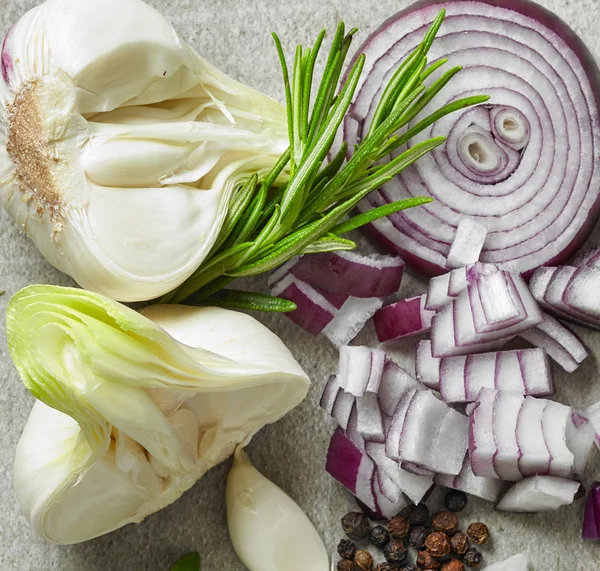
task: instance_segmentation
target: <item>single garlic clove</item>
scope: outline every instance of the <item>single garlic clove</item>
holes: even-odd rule
[[[233,545],[239,557],[250,571],[329,571],[329,559],[324,545],[315,528],[300,507],[284,492],[255,469],[242,449],[237,449],[227,483],[227,512],[229,531]]]

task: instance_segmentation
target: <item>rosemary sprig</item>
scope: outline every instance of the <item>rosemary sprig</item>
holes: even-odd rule
[[[349,159],[346,142],[328,162],[336,135],[351,105],[365,62],[365,55],[359,55],[338,88],[355,29],[346,33],[344,23],[338,25],[312,107],[310,106],[315,66],[325,35],[325,30],[320,32],[313,47],[309,49],[297,45],[291,77],[280,39],[273,34],[282,69],[287,111],[290,146],[263,181],[254,176],[238,189],[229,205],[229,211],[216,242],[209,255],[195,273],[182,285],[162,298],[163,303],[189,302],[268,311],[292,311],[295,304],[260,294],[223,289],[235,278],[254,275],[272,270],[296,255],[352,249],[357,245],[341,235],[398,211],[432,202],[430,198],[414,198],[402,200],[345,219],[364,197],[390,180],[407,167],[445,141],[443,137],[429,139],[413,146],[388,162],[381,161],[443,116],[463,108],[488,101],[487,96],[476,96],[455,101],[442,107],[413,126],[412,122],[456,74],[461,68],[452,68],[427,87],[424,82],[447,61],[439,60],[428,66],[427,55],[446,14],[442,9],[419,45],[399,67],[384,89],[365,137],[353,150]],[[274,184],[285,170],[290,180],[279,188]]]

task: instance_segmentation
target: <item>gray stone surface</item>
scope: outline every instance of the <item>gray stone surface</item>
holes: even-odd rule
[[[186,550],[201,551],[204,571],[241,571],[243,567],[229,544],[224,507],[224,487],[228,463],[215,468],[179,501],[145,521],[84,544],[65,547],[49,546],[35,536],[20,513],[12,490],[11,469],[15,446],[33,401],[20,382],[7,353],[4,326],[0,329],[0,567],[4,571],[164,571]],[[410,2],[406,0],[310,0],[283,2],[272,0],[151,0],[204,56],[234,77],[281,99],[280,73],[269,31],[278,31],[289,49],[294,41],[308,43],[322,26],[332,29],[340,18],[360,28],[359,42],[384,19]],[[260,318],[284,339],[315,382],[307,400],[277,425],[265,428],[250,445],[250,453],[257,467],[299,502],[332,550],[340,536],[339,519],[352,504],[351,497],[327,476],[323,469],[328,439],[333,427],[316,406],[325,375],[334,367],[336,352],[322,339],[315,339],[294,327],[282,316]],[[512,516],[495,514],[490,504],[471,500],[463,521],[478,519],[489,524],[494,541],[486,552],[490,563],[523,551],[529,554],[535,570],[600,570],[600,545],[579,541],[582,502],[553,514],[536,516]],[[4,312],[8,297],[22,287],[34,283],[72,284],[69,279],[50,267],[2,211],[0,215],[0,288],[8,292],[0,300],[0,322],[4,322]],[[596,57],[600,59],[600,40],[597,29],[600,18],[600,0],[544,0],[540,2],[558,13],[582,36]],[[576,374],[568,376],[557,371],[560,401],[576,406],[586,406],[600,399],[597,356],[589,358]],[[0,0],[0,35],[28,9],[38,3],[34,0]],[[600,356],[600,335],[580,330],[582,337]],[[413,341],[394,348],[399,358],[409,365]],[[408,291],[421,291],[424,284],[409,278],[403,287]],[[373,343],[373,332],[367,328],[359,340]],[[597,458],[588,475],[588,482],[597,467]],[[591,242],[599,244],[598,232]],[[253,285],[263,287],[263,279]]]

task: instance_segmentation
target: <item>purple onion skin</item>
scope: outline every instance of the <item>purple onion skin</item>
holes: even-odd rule
[[[585,507],[582,531],[582,538],[589,540],[600,540],[599,528],[598,525],[600,518],[600,483],[594,482],[590,488]]]
[[[498,7],[515,11],[536,20],[557,34],[573,51],[579,59],[588,77],[598,107],[600,107],[600,70],[593,56],[584,42],[557,14],[530,0],[473,0],[494,7]],[[416,273],[429,277],[437,276],[446,273],[448,269],[420,258],[398,246],[381,234],[371,223],[363,229],[390,252],[399,254],[403,259]],[[561,253],[543,264],[547,266],[559,265],[573,258],[591,233],[600,214],[600,196],[591,209],[585,224],[580,228],[571,241]],[[368,44],[374,40],[397,20],[410,13],[436,6],[442,9],[453,3],[461,3],[461,0],[450,1],[442,0],[419,0],[384,21],[365,41],[356,52],[352,59],[348,71]],[[521,274],[528,281],[535,268]]]
[[[8,86],[9,83],[9,76],[13,71],[14,66],[12,57],[7,47],[7,42],[12,31],[14,27],[13,25],[8,31],[2,43],[0,55],[1,69],[2,77],[4,81]]]

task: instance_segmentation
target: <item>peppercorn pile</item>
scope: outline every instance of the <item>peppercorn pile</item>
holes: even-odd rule
[[[464,571],[468,568],[478,568],[483,560],[482,554],[469,543],[479,546],[486,544],[489,539],[489,530],[482,522],[471,523],[467,528],[466,533],[459,531],[459,520],[457,513],[466,508],[467,496],[462,492],[450,490],[445,498],[445,505],[447,509],[431,516],[427,505],[421,504],[405,508],[383,525],[379,523],[372,525],[368,517],[361,512],[352,512],[344,516],[341,521],[343,530],[347,537],[341,540],[337,548],[340,559],[337,564],[337,571],[417,571],[421,570]],[[417,551],[415,564],[410,563],[409,547]],[[380,552],[385,560],[378,564],[375,560]],[[379,550],[372,554],[369,548]]]

